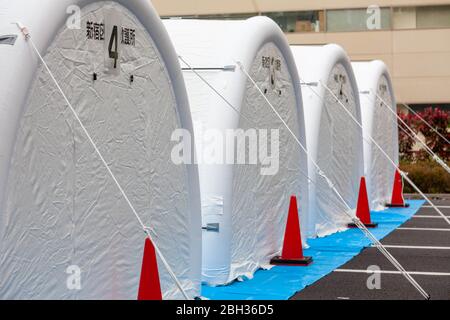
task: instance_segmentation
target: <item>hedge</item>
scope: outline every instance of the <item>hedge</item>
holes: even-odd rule
[[[450,176],[442,167],[432,160],[425,160],[421,161],[417,161],[413,163],[411,162],[401,161],[400,166],[401,170],[408,173],[408,177],[417,185],[422,192],[427,193],[450,193]],[[406,181],[404,191],[406,193],[415,193],[415,191]]]

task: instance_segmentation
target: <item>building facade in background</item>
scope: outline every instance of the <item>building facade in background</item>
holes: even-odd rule
[[[162,18],[244,19],[256,15],[265,15],[276,21],[283,30],[291,44],[316,44],[337,43],[344,47],[353,61],[363,61],[375,59],[381,59],[389,66],[398,102],[411,104],[417,107],[432,105],[450,108],[450,0],[380,0],[376,1],[354,0],[222,0],[152,0]],[[377,24],[372,24],[374,18]],[[374,16],[375,9],[379,9]]]

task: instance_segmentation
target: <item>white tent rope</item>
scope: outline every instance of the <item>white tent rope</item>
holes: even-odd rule
[[[446,163],[441,160],[429,147],[425,145],[425,151],[449,173],[450,173],[449,169]],[[411,127],[405,128],[403,124],[403,120],[399,126],[398,124],[398,128],[403,132],[410,138],[413,140],[419,139],[421,138],[416,135],[415,137]],[[395,124],[396,125],[397,125],[399,117],[393,112],[392,113],[396,116],[392,119]],[[371,103],[372,101],[369,96],[365,95],[366,99],[367,98]],[[376,99],[374,99],[373,102],[376,102]],[[386,104],[383,101],[382,104]],[[390,108],[390,106],[387,107]],[[374,107],[373,105],[372,108]]]
[[[401,124],[397,126],[409,137],[414,140],[414,136],[409,132],[408,132]],[[448,218],[447,220],[447,216],[443,216],[440,214],[440,210],[438,210],[438,208],[434,206],[431,206],[437,210],[441,217],[445,219],[447,223],[449,223],[450,224]],[[374,102],[373,106],[371,103],[372,108],[376,107],[375,106],[376,99],[372,100],[371,100],[369,96],[365,95],[365,96],[370,102]],[[397,119],[397,117],[393,118],[392,119],[396,126],[398,124]],[[432,151],[431,153],[426,149],[425,149],[430,156],[434,157],[434,153]],[[382,102],[382,104],[386,104],[385,103],[382,99],[378,97]],[[388,109],[392,110],[391,106],[387,106]],[[397,166],[397,170],[398,170],[401,172],[398,167]],[[363,140],[367,141],[366,139]],[[407,175],[407,173],[404,174]]]
[[[356,217],[351,216],[348,212],[344,212],[362,231],[380,251],[412,284],[427,300],[429,296],[420,286],[405,270],[400,264],[373,235],[361,221]],[[250,79],[272,109],[278,116],[288,130],[301,148],[309,158],[310,156],[305,147],[301,143],[270,102],[265,96],[248,73],[243,68],[243,71],[249,79]],[[347,203],[336,189],[331,181],[314,161],[312,161],[316,167],[319,175],[324,178],[330,188],[336,193],[338,197],[350,212],[352,210]],[[221,94],[206,80],[194,70],[192,70],[197,76],[232,108],[236,112],[241,115],[239,111]],[[180,60],[192,69],[188,63],[183,58],[179,56]],[[308,177],[307,177],[310,182],[314,183],[314,181]],[[238,65],[242,68],[242,63],[237,62]]]
[[[413,110],[408,104],[402,103],[400,103],[404,106],[411,112],[416,116],[432,130],[441,138],[448,144],[450,145],[450,141],[446,138],[435,128],[421,116],[420,115],[420,114]]]
[[[181,60],[194,74],[212,90],[230,107],[240,116],[241,116],[246,120],[252,123],[252,121],[240,113],[239,110],[234,107],[218,90],[207,81],[204,77],[199,74],[195,68],[190,65],[182,56],[178,55],[179,60]]]
[[[443,169],[447,171],[447,173],[450,173],[450,169],[446,163],[433,152],[430,148],[426,147],[424,149],[428,155],[440,165]],[[412,134],[406,129],[401,125],[399,125],[399,127],[410,139],[414,140],[416,139],[413,134]],[[393,120],[396,121],[396,119]]]
[[[180,60],[185,64],[190,71],[191,71],[203,82],[216,94],[230,107],[240,116],[247,120],[251,124],[257,126],[256,122],[246,117],[242,114],[240,112],[232,103],[228,101],[228,99],[224,97],[224,95],[219,92],[216,88],[197,72],[194,67],[190,66],[192,65],[186,61],[186,59],[181,56],[178,56]],[[317,173],[324,179],[329,187],[332,188],[333,184],[329,178],[323,173],[320,169]],[[314,184],[312,185],[317,185],[316,182],[311,179],[304,171],[300,169],[300,173],[308,180],[308,182]],[[291,132],[291,133],[297,141],[297,137]],[[303,150],[307,156],[306,149],[304,147]],[[301,147],[303,145],[299,144]]]
[[[239,65],[240,69],[252,83],[259,93],[277,116],[292,136],[296,142],[309,158],[316,168],[318,174],[323,178],[324,178],[330,188],[332,189],[345,205],[348,210],[351,211],[351,208],[343,198],[339,192],[338,192],[333,183],[321,169],[314,161],[310,156],[306,148],[300,141],[290,128],[285,121],[264,94],[253,79],[248,73],[242,63],[238,61],[237,64]],[[349,215],[352,221],[355,218]]]
[[[216,94],[230,107],[241,117],[248,121],[248,122],[256,127],[258,127],[257,126],[256,122],[251,119],[248,118],[241,114],[236,107],[232,105],[232,103],[228,101],[228,99],[224,97],[224,95],[219,92],[216,88],[203,77],[192,67],[190,63],[188,63],[184,57],[178,56],[180,60],[181,61],[185,64],[190,71],[191,71],[203,82]],[[299,169],[300,174],[307,179],[310,184],[316,185],[315,181],[312,180],[303,170]],[[317,173],[322,176],[326,181],[329,186],[332,185],[331,181],[325,176],[324,175],[322,171],[321,171]]]
[[[252,124],[256,127],[258,126],[257,125],[255,121],[246,117],[242,114],[240,112],[232,103],[228,101],[228,99],[224,97],[224,95],[219,92],[216,88],[197,72],[197,71],[191,64],[186,61],[186,59],[179,55],[178,57],[180,61],[184,63],[188,69],[189,70],[191,71],[203,82],[216,94],[230,107],[241,117],[243,118],[251,124]],[[309,183],[316,185],[315,181],[312,180],[303,170],[299,169],[300,174],[307,179]],[[322,171],[318,172],[325,180],[329,186],[332,185],[331,181],[325,176],[324,176]]]
[[[399,172],[404,179],[426,200],[445,220],[450,225],[450,221],[431,201],[414,183],[407,175],[405,172],[401,171],[399,167],[395,163],[377,142],[373,138],[371,135],[368,135],[369,140],[378,148],[389,161]],[[342,103],[337,96],[333,93],[331,89],[321,82],[322,86],[336,99],[338,103],[346,112],[359,127],[363,128],[362,126],[353,115]],[[364,137],[362,138],[367,141]]]
[[[429,299],[429,295],[415,280],[380,242],[357,217],[351,216],[349,212],[345,211],[344,212],[356,225],[373,243],[378,249],[403,275],[419,292],[424,298]],[[337,190],[331,181],[323,172],[315,161],[311,157],[304,146],[301,143],[275,108],[265,95],[251,76],[250,76],[241,62],[237,62],[241,70],[246,76],[273,111],[279,118],[297,142],[300,147],[302,148],[317,170],[318,174],[325,178],[329,186],[341,200],[350,212],[352,209]]]
[[[188,300],[190,299],[162,253],[157,245],[153,240],[150,231],[156,234],[150,227],[145,226],[143,222],[123,189],[107,163],[84,125],[62,89],[40,53],[31,37],[31,35],[27,29],[17,22],[16,24],[23,34],[25,38],[31,45],[38,57],[50,76],[59,91],[64,99],[67,105],[77,121],[106,169],[116,185],[144,231],[153,245],[158,255],[163,263],[169,274],[184,297],[184,298]]]
[[[423,192],[419,189],[407,175],[407,174],[403,172],[397,167],[397,168],[404,178],[432,207],[436,212],[438,212],[441,217],[450,225],[450,219],[439,210]],[[387,108],[393,112],[391,108],[391,106],[387,105],[386,102],[377,95],[377,96],[382,102],[382,104],[385,104]],[[434,158],[437,162],[442,161],[440,158],[435,155],[436,157]],[[395,164],[392,160],[392,159],[389,158],[390,161]],[[402,120],[401,119],[401,118],[396,115],[398,119]],[[444,162],[444,170],[446,166]],[[403,124],[407,125],[402,121]],[[380,148],[379,145],[378,148]]]
[[[402,124],[398,125],[398,126],[402,132],[404,132],[408,137],[414,141],[416,139],[413,134],[412,134],[408,128],[405,128]],[[433,152],[430,152],[428,148],[425,148],[426,153],[430,155],[433,159],[434,157],[434,156]],[[396,123],[398,123],[398,122],[397,118],[393,118],[395,119],[391,119]]]
[[[411,139],[414,140],[415,140],[415,138],[402,124],[398,124],[398,121],[396,117],[395,118],[391,118],[394,124]],[[372,100],[370,98],[368,95],[363,95],[370,101],[370,105],[373,110],[375,107],[376,99]],[[428,149],[425,149],[425,150],[432,158],[434,155],[433,153],[428,151]],[[372,103],[373,101],[373,105]]]
[[[409,184],[433,207],[446,221],[450,225],[450,221],[431,201],[414,183],[407,175],[405,172],[401,171],[397,164],[387,154],[384,150],[375,140],[371,135],[368,135],[369,140],[379,149],[386,158]],[[345,111],[356,124],[362,129],[364,128],[362,126],[354,116],[345,106],[333,92],[330,88],[321,82],[320,82],[323,87],[333,96],[338,103]],[[363,134],[363,140],[367,141]],[[311,90],[315,91],[311,87]]]
[[[408,129],[415,138],[425,149],[439,165],[441,165],[450,175],[450,169],[446,163],[434,152],[431,149],[413,130],[401,117],[392,110],[391,106],[386,103],[376,92],[375,95],[381,101],[383,105],[385,105],[390,112],[394,114],[397,119]]]
[[[232,103],[228,101],[228,99],[224,97],[224,95],[219,92],[216,88],[197,72],[195,68],[190,65],[183,57],[179,56],[177,57],[185,64],[187,68],[191,71],[203,82],[216,94],[230,107],[241,117],[243,118],[251,124],[255,125],[255,127],[257,126],[256,122],[246,117],[242,114],[240,112]],[[314,183],[311,179],[304,171],[300,169],[300,172],[309,182]]]

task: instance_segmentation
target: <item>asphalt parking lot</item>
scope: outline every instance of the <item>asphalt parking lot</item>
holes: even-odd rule
[[[432,300],[450,300],[450,226],[431,208],[426,204],[411,218],[381,241],[417,282],[428,292]],[[414,288],[376,248],[365,248],[360,254],[328,275],[293,296],[292,300],[326,299],[333,300],[337,299],[348,300],[368,299],[391,300],[423,299],[419,292]],[[366,280],[373,275],[366,270],[370,266],[378,266],[381,271],[379,289],[368,289]],[[446,216],[450,216],[450,195],[433,195],[432,200]],[[412,195],[407,198],[414,198]]]

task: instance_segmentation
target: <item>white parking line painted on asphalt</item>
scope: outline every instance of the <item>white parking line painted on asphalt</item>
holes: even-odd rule
[[[444,206],[435,206],[440,209],[442,208],[443,209],[450,209],[450,206],[446,205],[442,205]],[[432,206],[428,205],[423,205],[422,208],[433,208]]]
[[[410,249],[414,249],[433,250],[450,250],[450,247],[432,246],[415,246],[397,245],[392,245],[382,244],[387,248],[391,248]]]
[[[374,270],[354,269],[335,269],[334,272],[356,273],[366,273],[371,274],[375,273],[386,274],[397,274],[401,275],[402,273],[399,271],[376,270]],[[438,276],[450,276],[450,273],[436,272],[430,272],[410,271],[406,271],[408,274],[413,275],[417,275]]]
[[[444,231],[449,232],[450,230],[450,228],[429,228],[411,227],[400,227],[395,230],[403,230],[420,231]]]
[[[411,217],[414,218],[425,218],[444,219],[440,216],[430,215],[415,215]],[[446,216],[449,218],[450,218],[450,216]]]

